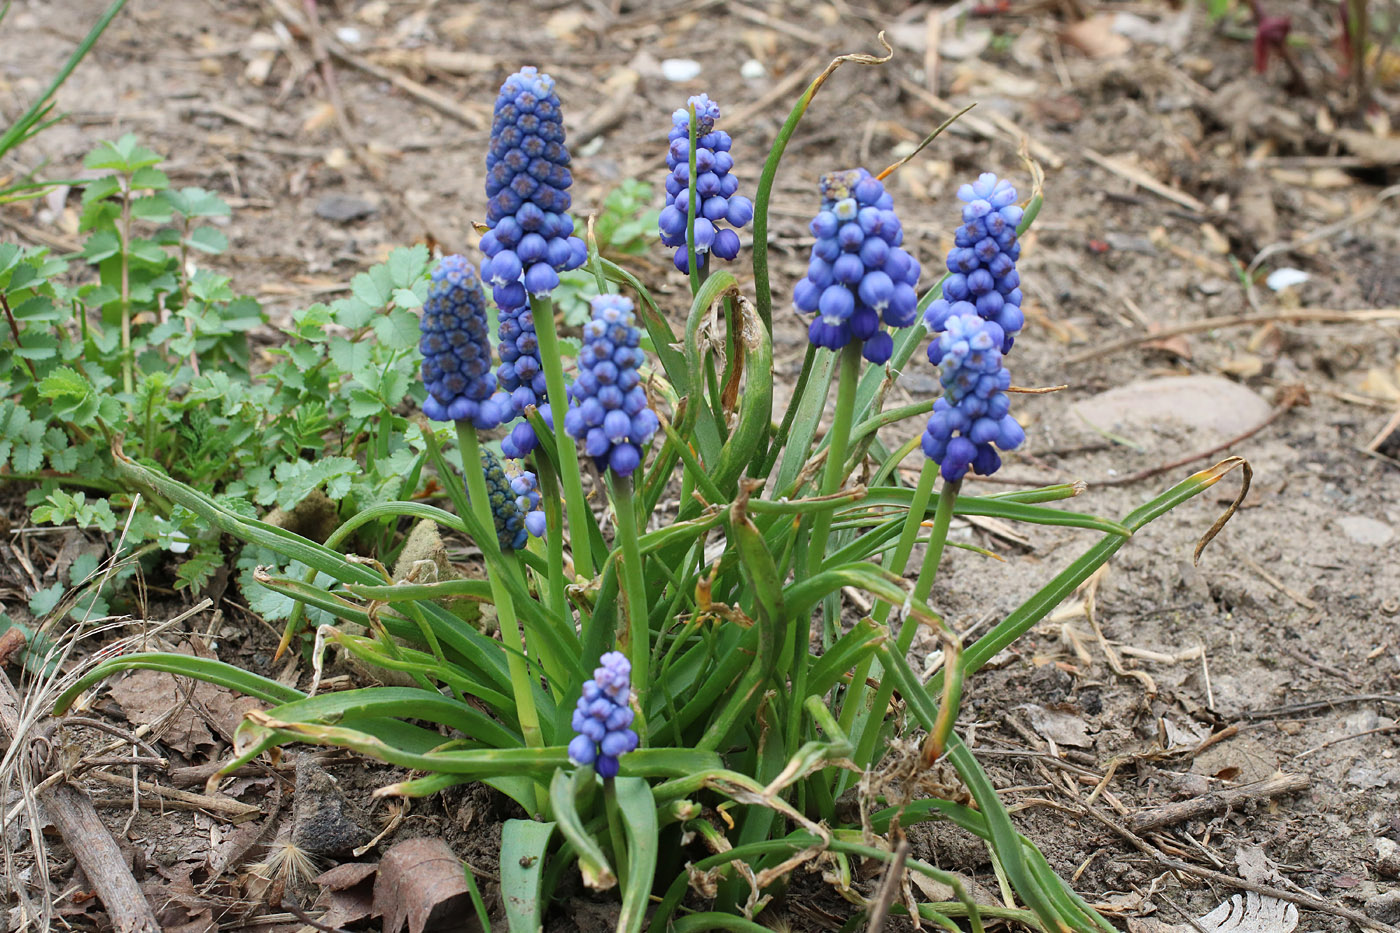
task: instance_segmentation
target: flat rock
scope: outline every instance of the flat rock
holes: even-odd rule
[[[1364,516],[1344,516],[1337,519],[1337,524],[1348,539],[1359,545],[1377,547],[1383,546],[1391,542],[1395,537],[1395,531],[1391,526],[1379,520]]]
[[[346,223],[367,217],[377,212],[377,205],[362,197],[340,194],[332,194],[322,198],[316,203],[315,214],[322,219],[340,223]]]
[[[1194,441],[1205,443],[1221,441],[1245,432],[1267,417],[1272,409],[1269,403],[1246,387],[1222,377],[1203,375],[1147,379],[1114,388],[1077,403],[1073,407],[1076,414],[1097,429],[1122,435],[1134,442],[1150,447],[1153,434],[1161,434],[1180,440],[1188,436]]]

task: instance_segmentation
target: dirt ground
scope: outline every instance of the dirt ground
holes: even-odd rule
[[[1007,10],[886,3],[557,3],[486,4],[406,0],[322,1],[318,7],[349,132],[340,131],[295,1],[134,0],[58,97],[70,117],[20,154],[55,175],[74,173],[94,142],[130,131],[167,156],[173,181],[215,189],[235,207],[223,266],[276,317],[324,296],[397,245],[430,237],[449,251],[472,251],[484,205],[482,162],[494,89],[521,64],[537,63],[558,80],[574,153],[577,212],[586,212],[629,176],[660,182],[668,113],[703,89],[724,106],[744,193],[751,193],[766,149],[800,87],[839,52],[879,52],[875,33],[885,28],[896,55],[883,67],[844,66],[820,93],[788,150],[772,201],[776,342],[784,375],[800,366],[805,326],[785,309],[805,259],[818,175],[833,169],[894,162],[953,109],[976,100],[973,113],[892,178],[897,207],[930,283],[956,226],[955,187],[988,170],[1031,186],[1017,146],[1024,133],[1045,173],[1045,204],[1021,260],[1029,322],[1009,361],[1019,386],[1068,386],[1059,393],[1016,397],[1030,440],[997,477],[1027,484],[1088,480],[1075,508],[1117,518],[1224,453],[1123,482],[1274,421],[1227,451],[1249,459],[1255,478],[1245,505],[1193,567],[1194,542],[1236,494],[1238,473],[1135,535],[1099,582],[970,682],[962,722],[1021,822],[1056,870],[1119,925],[1148,933],[1200,917],[1238,891],[1220,879],[1169,871],[1161,859],[1283,887],[1392,925],[1400,923],[1400,637],[1400,438],[1365,449],[1400,403],[1400,214],[1396,146],[1379,117],[1398,89],[1382,87],[1379,108],[1355,115],[1338,78],[1333,4],[1272,3],[1291,18],[1309,94],[1289,95],[1281,61],[1255,75],[1248,30],[1212,27],[1202,10],[1156,2],[1113,3],[1063,34],[1080,4],[1011,4]],[[243,831],[200,814],[103,811],[177,929],[300,923],[285,911],[257,918],[211,892],[287,828],[289,783],[263,775],[240,792],[279,795],[271,814]],[[1095,536],[1067,529],[955,526],[955,537],[999,552],[1004,564],[958,550],[946,559],[935,600],[959,630],[980,631],[1070,562]],[[36,94],[105,2],[17,0],[4,25],[0,110],[9,117]],[[489,880],[505,803],[471,790],[411,809],[394,835],[443,835]],[[1142,849],[1093,814],[1127,829],[1149,809],[1265,779],[1281,771],[1305,787],[1141,831]],[[74,250],[77,196],[0,211],[0,236]],[[986,852],[938,826],[914,831],[915,852],[997,890]],[[838,929],[844,902],[808,878],[813,895],[778,908],[795,929]],[[265,659],[270,634],[230,608],[219,636],[230,649]],[[391,779],[384,770],[330,763],[352,800]],[[927,397],[937,377],[916,354],[892,402]],[[685,286],[660,249],[644,278],[661,283],[679,315]],[[221,751],[220,711],[185,747],[191,765]],[[1334,911],[1302,910],[1303,930],[1338,930],[1355,924]],[[695,59],[701,76],[677,84],[665,77],[671,59]],[[1277,291],[1261,277],[1287,267],[1307,280]],[[92,928],[96,905],[67,902],[68,921]],[[1195,321],[1276,315],[1281,320],[1189,328]],[[245,866],[222,890],[255,899]],[[438,98],[436,108],[405,90],[402,77]],[[1187,374],[1198,382],[1146,386],[1141,381]],[[590,929],[587,911],[558,929]],[[1338,311],[1390,310],[1340,322]],[[1115,13],[1128,38],[1100,27]]]

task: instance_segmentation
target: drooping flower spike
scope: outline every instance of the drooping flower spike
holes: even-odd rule
[[[640,740],[631,726],[635,714],[629,705],[631,665],[622,653],[614,651],[603,655],[592,679],[585,682],[572,719],[572,728],[576,734],[567,747],[570,761],[580,766],[593,765],[599,776],[609,780],[619,774],[620,756],[635,749]]]
[[[520,415],[529,404],[544,407],[546,388],[528,296],[547,296],[559,283],[558,273],[580,267],[587,258],[586,245],[574,235],[569,191],[572,181],[559,101],[553,79],[530,66],[507,78],[496,101],[487,160],[488,231],[479,244],[489,260],[482,266],[482,278],[491,285],[498,309],[501,364],[497,374],[501,389],[510,395],[511,415]],[[516,428],[502,445],[508,456],[522,456],[534,447],[534,434],[527,424]]]
[[[816,238],[806,276],[795,285],[792,299],[798,312],[816,315],[809,327],[809,342],[834,351],[854,340],[863,341],[862,355],[871,362],[883,365],[893,353],[893,337],[881,327],[906,328],[916,320],[918,299],[915,289],[921,271],[919,263],[902,247],[903,232],[890,195],[881,182],[863,168],[824,175],[821,181],[822,207],[809,227]]]
[[[468,260],[459,254],[442,258],[431,273],[431,282],[420,321],[421,376],[428,391],[422,410],[427,417],[436,421],[467,421],[480,430],[496,427],[507,414],[496,391],[496,379],[491,370],[492,354],[484,297],[480,281]]]
[[[599,470],[611,469],[617,475],[628,476],[639,467],[644,450],[659,426],[659,420],[649,406],[645,389],[640,383],[638,368],[644,360],[639,329],[635,326],[632,300],[619,295],[605,294],[592,299],[593,319],[583,326],[583,341],[579,356],[579,375],[569,390],[571,405],[565,416],[565,429],[570,436],[583,441],[585,452],[593,458]]]
[[[541,537],[545,529],[545,515],[539,508],[540,495],[537,490],[535,475],[514,465],[506,469],[491,451],[483,448],[481,466],[484,474],[498,541],[503,551],[523,550],[530,535]]]
[[[963,224],[955,231],[955,245],[948,255],[947,264],[950,275],[943,284],[942,296],[930,304],[925,314],[925,324],[931,332],[943,331],[949,318],[972,313],[997,324],[1004,336],[1001,352],[1009,352],[1024,323],[1019,275],[1015,267],[1021,251],[1016,231],[1024,212],[1015,202],[1017,194],[1010,182],[985,172],[974,183],[961,185],[957,195],[965,204],[962,210]]]
[[[730,173],[734,163],[730,151],[732,140],[725,131],[713,129],[721,113],[718,104],[702,93],[687,100],[688,107],[673,112],[666,163],[669,170],[665,185],[668,203],[657,218],[663,244],[675,248],[674,263],[680,272],[690,273],[687,238],[690,204],[689,166],[689,106],[694,106],[696,117],[696,202],[697,214],[694,225],[695,250],[698,264],[705,266],[709,253],[727,261],[736,258],[741,245],[737,231],[752,221],[754,208],[750,198],[737,195],[738,179]],[[721,228],[720,223],[726,223],[735,229]]]

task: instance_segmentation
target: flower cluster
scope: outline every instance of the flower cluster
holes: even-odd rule
[[[942,366],[941,382],[946,392],[935,403],[921,442],[926,456],[940,464],[942,474],[947,481],[959,481],[970,468],[983,476],[998,470],[1002,461],[996,449],[1013,450],[1025,440],[1023,428],[1009,413],[1010,373],[1001,363],[1024,322],[1016,263],[1020,250],[1015,231],[1024,211],[1014,204],[1016,193],[1010,183],[986,172],[972,185],[963,185],[957,195],[966,203],[947,264],[951,274],[943,284],[943,297],[932,303],[924,316],[927,328],[940,334],[928,347],[929,362]]]
[[[635,715],[629,705],[631,665],[622,653],[614,651],[603,655],[592,679],[585,682],[572,719],[572,728],[577,734],[568,746],[568,754],[571,761],[580,766],[593,765],[598,775],[606,779],[615,777],[619,771],[619,757],[637,747],[639,740],[635,731],[630,727]]]
[[[593,319],[583,326],[583,341],[579,356],[579,375],[569,390],[571,405],[565,417],[565,429],[570,436],[583,441],[585,452],[593,458],[599,470],[610,469],[622,476],[630,475],[640,464],[643,450],[659,426],[658,418],[649,406],[645,389],[640,383],[638,368],[645,358],[639,347],[641,333],[634,323],[632,300],[618,295],[606,294],[593,298]]]
[[[892,328],[907,327],[916,320],[918,299],[915,289],[921,270],[918,262],[901,247],[904,231],[893,209],[893,200],[880,181],[863,168],[825,175],[821,182],[823,205],[809,227],[816,238],[806,276],[794,286],[793,301],[797,311],[816,315],[809,327],[809,341],[815,345],[834,350],[842,348],[853,339],[863,341],[862,354],[869,361],[883,365],[893,353],[893,337],[881,328],[882,323]]]
[[[420,321],[421,376],[429,394],[421,409],[428,418],[438,421],[466,421],[481,429],[488,429],[499,425],[505,415],[496,392],[496,380],[491,371],[492,356],[483,292],[476,272],[464,256],[451,255],[443,258],[431,272],[431,282]]]
[[[539,508],[540,498],[535,475],[516,466],[506,469],[490,450],[482,449],[482,463],[491,509],[500,547],[507,551],[524,549],[529,535],[541,537],[545,530],[545,515]]]
[[[1015,264],[1021,253],[1016,231],[1024,212],[1015,202],[1017,194],[1010,182],[985,172],[974,183],[961,185],[957,195],[965,204],[962,210],[963,223],[955,232],[955,244],[946,261],[950,276],[943,282],[942,297],[931,303],[925,314],[925,323],[930,331],[942,331],[948,318],[971,313],[997,324],[1004,335],[1002,353],[1009,351],[1024,322],[1019,276]]]
[[[754,208],[749,198],[736,195],[739,180],[730,174],[734,161],[730,153],[732,141],[726,132],[713,128],[721,113],[718,104],[702,94],[688,99],[688,107],[673,112],[666,163],[670,171],[665,184],[668,200],[658,219],[663,245],[675,247],[674,264],[681,272],[690,273],[687,243],[687,229],[690,217],[689,138],[690,119],[689,106],[693,106],[696,114],[696,177],[695,192],[698,215],[694,221],[694,245],[698,263],[703,267],[710,252],[724,260],[734,260],[741,246],[737,231],[752,221]],[[735,229],[719,228],[720,222],[726,222]]]
[[[482,266],[482,278],[491,285],[498,309],[501,364],[496,376],[503,391],[509,394],[513,416],[523,413],[527,405],[541,405],[545,398],[544,381],[529,297],[548,295],[559,283],[559,272],[579,268],[587,258],[584,242],[573,234],[574,224],[569,214],[571,177],[560,105],[553,79],[527,66],[506,80],[496,101],[487,160],[488,231],[479,244],[488,259]],[[534,436],[527,426],[511,433],[509,454],[518,457],[534,447]]]

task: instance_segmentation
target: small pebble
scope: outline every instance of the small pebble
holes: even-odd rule
[[[1337,524],[1348,539],[1357,544],[1372,547],[1380,547],[1389,543],[1395,538],[1395,531],[1388,524],[1366,516],[1344,516],[1337,519]]]
[[[373,215],[378,209],[376,205],[363,198],[351,195],[333,194],[322,198],[316,203],[315,214],[320,218],[339,223],[346,223]]]
[[[1289,267],[1284,267],[1271,272],[1266,279],[1267,287],[1276,292],[1280,292],[1295,286],[1300,285],[1310,280],[1310,274],[1302,270]]]
[[[763,64],[756,59],[750,58],[741,65],[740,71],[741,77],[747,80],[759,80],[766,76],[767,70]]]
[[[693,80],[701,75],[702,67],[698,61],[687,59],[665,59],[660,64],[662,75],[668,81],[675,83],[681,83]]]
[[[1376,866],[1378,873],[1388,877],[1400,877],[1400,844],[1386,837],[1380,837],[1375,840],[1375,846],[1378,856]]]

